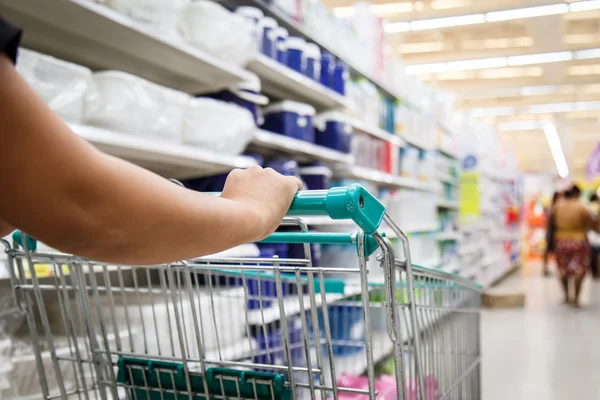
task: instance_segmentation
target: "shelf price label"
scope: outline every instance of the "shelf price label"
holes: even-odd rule
[[[479,219],[481,215],[480,204],[479,177],[479,173],[475,172],[463,172],[460,176],[460,198],[459,215],[460,223],[466,225],[476,223]]]

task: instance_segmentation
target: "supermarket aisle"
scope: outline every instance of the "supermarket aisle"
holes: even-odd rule
[[[584,310],[574,310],[561,304],[563,296],[556,278],[542,278],[539,274],[539,265],[532,265],[525,268],[522,284],[527,295],[526,309],[502,310],[484,310],[482,317],[483,389],[483,400],[556,399],[596,400],[600,398],[600,386],[598,382],[600,375],[600,282],[588,279],[582,297]],[[519,284],[519,279],[511,279],[510,284]]]

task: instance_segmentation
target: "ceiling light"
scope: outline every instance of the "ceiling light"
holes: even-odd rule
[[[408,66],[405,69],[406,73],[414,75],[417,74],[436,73],[445,71],[445,63],[434,63],[430,64],[424,64]]]
[[[443,42],[422,42],[420,43],[405,43],[397,47],[403,53],[425,53],[443,51],[445,46]]]
[[[562,52],[546,53],[526,55],[518,56],[514,56],[508,57],[508,65],[514,66],[538,64],[555,62],[568,61],[573,59],[573,53],[568,51],[564,51]]]
[[[477,108],[471,110],[471,115],[475,117],[480,117],[501,116],[507,116],[512,115],[516,112],[514,107],[494,107],[492,108]]]
[[[389,23],[385,24],[384,28],[385,32],[390,33],[395,33],[406,32],[410,31],[410,23],[408,22],[396,22],[394,23]]]
[[[370,5],[369,9],[374,15],[381,16],[412,12],[414,9],[412,2],[395,2],[397,3],[374,4]],[[344,7],[337,7],[333,8],[333,12],[337,17],[342,18],[350,17],[356,14],[356,10],[355,6],[348,6]]]
[[[600,9],[600,0],[590,0],[588,1],[580,1],[569,5],[569,11],[572,12],[586,11],[591,10]]]
[[[491,58],[471,60],[459,61],[447,62],[445,65],[445,71],[453,71],[476,70],[481,69],[492,68],[505,67],[507,64],[506,57],[494,57],[496,58]]]
[[[559,176],[564,179],[568,178],[569,172],[568,165],[565,158],[560,139],[557,132],[556,127],[553,123],[549,123],[544,126],[544,132],[547,140],[554,160],[556,165]]]
[[[573,57],[577,60],[582,60],[589,59],[600,58],[600,48],[594,48],[596,49],[579,50],[574,52]]]
[[[516,9],[493,12],[488,12],[485,19],[489,22],[505,21],[519,19],[561,14],[569,12],[569,6],[566,4],[556,4],[544,6]]]
[[[557,93],[559,89],[559,85],[540,85],[538,86],[530,86],[521,88],[520,93],[523,96],[530,96],[541,95],[552,94]]]
[[[484,14],[474,14],[472,15],[468,15],[452,17],[431,19],[416,21],[410,23],[410,29],[413,31],[433,29],[441,28],[446,27],[461,26],[484,23],[486,22]]]
[[[573,111],[575,107],[574,103],[570,103],[558,103],[540,104],[528,106],[526,109],[526,112],[532,114],[538,114],[555,113],[568,112]]]
[[[496,128],[501,131],[516,131],[537,130],[542,129],[542,125],[539,121],[535,120],[527,120],[525,121],[504,122],[496,124]]]
[[[434,9],[448,9],[465,7],[466,6],[471,5],[472,1],[470,0],[434,0],[430,2],[430,7]]]

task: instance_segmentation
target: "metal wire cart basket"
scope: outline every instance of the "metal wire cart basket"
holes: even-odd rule
[[[281,225],[286,228],[269,236],[264,242],[301,244],[304,258],[202,258],[165,265],[131,266],[108,265],[65,254],[35,252],[35,241],[18,233],[12,245],[5,242],[15,303],[27,323],[11,335],[15,343],[27,344],[28,352],[11,352],[13,386],[7,396],[52,399],[126,399],[147,400],[250,399],[259,400],[320,399],[351,400],[398,399],[423,400],[480,398],[479,287],[457,276],[412,265],[407,238],[386,213],[384,206],[358,184],[326,191],[299,191],[287,215],[327,215],[334,219],[352,219],[360,229],[357,233],[311,233],[299,218],[286,218]],[[354,245],[357,259],[352,265],[315,266],[309,254],[313,243]],[[40,278],[37,273],[41,264],[52,270],[52,278]],[[378,232],[383,221],[392,230],[389,236]]]

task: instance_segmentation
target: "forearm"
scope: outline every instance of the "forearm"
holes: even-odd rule
[[[257,239],[265,231],[252,211],[234,201],[193,192],[180,187],[143,169],[101,153],[73,133],[59,118],[54,115],[20,78],[6,59],[0,56],[0,135],[3,144],[0,156],[0,185],[2,192],[0,199],[0,219],[13,226],[19,227],[52,247],[91,258],[111,262],[145,264],[178,260],[217,252],[241,243]]]

